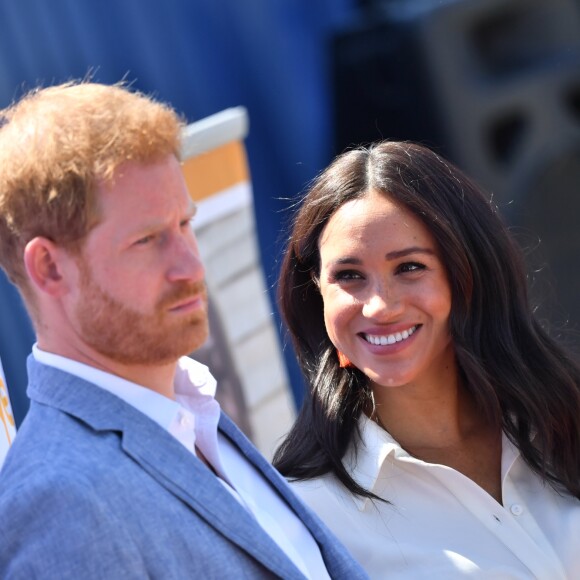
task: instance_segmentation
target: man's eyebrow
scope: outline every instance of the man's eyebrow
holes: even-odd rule
[[[161,219],[157,220],[153,217],[150,221],[141,224],[133,230],[126,232],[125,237],[130,239],[136,237],[153,233],[165,227],[166,223]],[[186,212],[182,215],[186,216],[182,219],[192,220],[195,216],[198,210],[198,205],[193,202],[188,207]]]

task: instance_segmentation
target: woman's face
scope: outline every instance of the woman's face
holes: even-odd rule
[[[353,364],[367,375],[376,386],[393,387],[433,380],[455,368],[453,348],[449,332],[449,317],[451,309],[451,292],[445,269],[440,258],[434,239],[424,224],[406,209],[396,204],[383,194],[371,192],[362,198],[348,202],[339,208],[326,225],[319,239],[319,249],[321,262],[320,289],[323,300],[326,329],[333,344],[348,357]]]

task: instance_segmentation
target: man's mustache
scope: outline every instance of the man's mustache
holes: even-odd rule
[[[158,309],[167,309],[182,301],[202,295],[205,301],[207,297],[207,289],[204,281],[198,282],[188,282],[184,281],[174,286],[162,297],[158,303]]]

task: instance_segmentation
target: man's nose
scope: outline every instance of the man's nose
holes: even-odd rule
[[[180,236],[173,240],[170,250],[171,257],[170,261],[170,265],[167,276],[170,281],[188,280],[191,281],[202,281],[205,277],[205,269],[199,253],[197,242],[192,233],[187,238]]]

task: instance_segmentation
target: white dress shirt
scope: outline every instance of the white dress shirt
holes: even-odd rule
[[[343,462],[357,483],[392,503],[378,502],[351,495],[331,474],[309,481],[292,483],[293,488],[333,531],[373,578],[438,579],[458,578],[568,580],[580,578],[580,501],[568,495],[557,493],[529,469],[516,449],[504,434],[502,456],[502,505],[466,476],[446,466],[427,463],[412,457],[386,432],[364,415],[360,418],[361,439],[357,456],[350,447]]]
[[[318,580],[330,578],[317,544],[307,528],[261,475],[217,428],[220,415],[220,404],[215,400],[216,382],[207,367],[187,357],[179,359],[174,382],[175,400],[170,399],[152,390],[90,366],[71,359],[43,351],[35,343],[32,354],[39,363],[54,367],[92,383],[114,394],[150,418],[171,434],[194,455],[196,447],[200,450],[219,476],[219,480],[249,512],[306,577]]]

